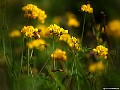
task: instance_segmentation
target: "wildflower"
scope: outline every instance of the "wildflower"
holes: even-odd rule
[[[62,49],[56,49],[51,55],[51,57],[55,59],[56,60],[61,60],[66,61],[67,59],[66,52],[61,50]]]
[[[79,39],[76,38],[72,36],[73,37],[69,38],[67,42],[71,49],[75,49],[79,51],[80,49],[79,43],[80,43]]]
[[[40,9],[36,6],[32,4],[27,4],[27,5],[22,8],[22,9],[25,13],[24,16],[26,17],[35,19],[38,18],[38,20],[42,21],[41,22],[41,23],[45,23],[44,22],[47,16],[45,13],[46,12]]]
[[[74,26],[72,27],[79,27],[80,23],[78,22],[76,18],[69,18],[68,21],[68,26],[70,27]]]
[[[45,46],[46,42],[42,39],[36,39],[32,41],[27,43],[27,46],[31,49],[36,48],[41,50],[45,49]]]
[[[62,28],[55,24],[53,24],[46,28],[46,31],[47,29],[46,34],[53,35],[54,34],[58,36],[60,36],[60,35],[68,33],[68,30],[66,30]]]
[[[104,69],[104,65],[100,60],[99,62],[91,64],[89,67],[89,70],[90,72],[101,71]]]
[[[21,31],[21,32],[25,34],[25,36],[29,37],[33,37],[35,32],[38,32],[38,28],[34,28],[33,26],[24,26]]]
[[[93,13],[93,9],[90,5],[90,4],[85,5],[85,4],[81,6],[81,10],[84,12]]]
[[[120,20],[113,20],[108,23],[106,31],[108,35],[115,36],[116,37],[120,37]]]
[[[75,49],[79,51],[80,49],[79,43],[80,43],[79,39],[76,38],[68,34],[64,34],[60,36],[59,39],[60,41],[64,41],[68,44],[71,49]]]
[[[45,38],[43,37],[46,37],[46,26],[44,25],[39,25],[37,26],[38,28],[38,33],[41,37]]]
[[[9,36],[12,37],[12,38],[21,36],[21,34],[19,30],[12,30],[14,31],[10,32]]]
[[[67,15],[66,16],[68,20],[67,26],[68,25],[70,27],[79,27],[80,24],[73,13],[69,12],[65,14]]]
[[[63,41],[67,42],[69,38],[70,39],[71,38],[70,34],[64,34],[60,36],[59,39],[61,41]]]
[[[102,56],[106,59],[107,57],[108,52],[108,48],[103,47],[105,46],[100,45],[93,49],[93,50],[97,55]]]

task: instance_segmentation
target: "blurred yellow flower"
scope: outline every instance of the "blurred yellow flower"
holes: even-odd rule
[[[24,35],[25,33],[25,36],[30,37],[34,36],[34,33],[37,32],[38,32],[38,28],[34,28],[33,26],[24,26],[21,31]]]
[[[60,60],[65,61],[67,60],[66,52],[61,50],[62,49],[56,49],[51,55],[52,58],[56,60]]]
[[[80,25],[80,24],[77,20],[76,18],[69,18],[68,21],[68,26],[70,27],[74,26],[72,27],[79,27]]]
[[[116,37],[120,37],[120,20],[113,20],[108,23],[106,31],[108,35],[115,36]]]
[[[51,35],[56,34],[54,35],[61,36],[63,34],[69,33],[68,32],[68,30],[66,30],[55,24],[54,24],[50,25],[50,26],[46,28],[46,34]]]
[[[42,21],[41,22],[41,23],[45,23],[44,22],[47,16],[45,13],[46,12],[40,9],[36,6],[32,4],[27,4],[27,5],[22,8],[22,9],[25,13],[24,16],[26,17],[35,19],[38,18],[38,20]]]
[[[107,57],[108,52],[108,48],[103,47],[105,46],[100,45],[93,49],[93,50],[97,55],[102,56],[106,59]]]
[[[100,61],[95,63],[94,63],[89,66],[89,71],[91,72],[100,71],[104,69],[104,64]]]
[[[85,4],[81,6],[81,10],[84,12],[93,13],[93,9],[90,5],[90,4],[85,5]]]
[[[11,36],[12,38],[21,36],[21,32],[18,30],[14,30],[10,32],[9,34],[10,38]]]
[[[40,25],[36,26],[38,27],[38,33],[42,39],[43,38],[46,37],[46,26],[44,25]]]
[[[45,49],[45,46],[46,42],[42,39],[36,39],[32,41],[27,43],[27,46],[31,49],[36,48],[41,50]]]
[[[67,11],[66,16],[68,20],[67,25],[70,27],[79,27],[80,25],[80,24],[77,19],[76,20],[75,14],[71,13],[72,12],[68,12]]]

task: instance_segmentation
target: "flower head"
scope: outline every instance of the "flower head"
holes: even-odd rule
[[[35,34],[34,33],[38,32],[38,28],[34,28],[33,26],[24,26],[21,31],[21,32],[25,34],[25,36],[29,37],[33,37]]]
[[[107,57],[108,52],[108,48],[103,47],[105,46],[100,45],[93,49],[93,50],[97,55],[102,56],[106,59]]]
[[[50,35],[56,34],[54,35],[60,36],[60,35],[68,33],[68,30],[66,30],[55,24],[53,24],[46,28],[47,31],[45,32]]]
[[[80,24],[76,17],[73,13],[69,12],[68,13],[67,11],[66,16],[68,20],[67,26],[68,25],[70,27],[79,27],[80,25]]]
[[[41,50],[45,49],[45,46],[46,42],[42,39],[36,39],[32,41],[27,43],[27,46],[31,49],[36,48]]]
[[[108,23],[106,31],[108,35],[115,36],[116,37],[120,37],[120,20],[113,20]]]
[[[21,36],[21,32],[18,30],[12,30],[14,31],[10,32],[9,36],[12,37],[12,38]]]
[[[39,36],[43,38],[46,37],[46,26],[44,25],[39,25],[37,26],[38,28],[38,34],[41,35]]]
[[[56,60],[61,60],[66,61],[67,59],[66,52],[61,50],[62,49],[56,49],[51,55],[51,57],[55,59]]]
[[[70,27],[74,26],[72,27],[79,27],[80,23],[78,22],[76,18],[69,18],[68,21],[68,26]]]
[[[81,6],[81,10],[84,12],[93,13],[93,9],[90,5],[90,4],[85,5],[85,4]]]
[[[100,71],[104,69],[104,64],[101,62],[97,62],[92,64],[89,66],[89,71],[91,72]]]
[[[71,49],[74,49],[79,51],[80,50],[80,46],[79,43],[80,43],[79,39],[74,37],[69,34],[64,34],[60,36],[59,39],[61,41],[63,41],[67,43]]]
[[[27,4],[27,5],[22,8],[22,9],[25,13],[24,16],[26,17],[35,19],[38,18],[38,20],[42,21],[41,22],[41,23],[45,23],[44,22],[47,16],[45,13],[46,12],[40,9],[36,6],[32,4]]]
[[[80,49],[79,43],[80,43],[79,39],[76,38],[72,36],[73,37],[69,38],[67,42],[71,49],[75,49],[79,51]]]

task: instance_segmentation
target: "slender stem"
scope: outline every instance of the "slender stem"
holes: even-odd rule
[[[55,59],[54,56],[54,52],[53,54],[53,60],[54,58],[53,63],[53,69],[55,69],[56,65]],[[55,46],[54,38],[54,34],[53,36],[53,52],[55,48],[55,47],[54,44]]]
[[[30,54],[30,49],[28,47],[27,54],[27,72],[29,77],[30,67],[30,65],[29,67],[30,63],[30,56],[29,58]]]
[[[40,71],[38,75],[40,74],[48,62],[48,60],[51,58],[49,57],[44,64]]]
[[[30,54],[30,61],[32,59],[33,53],[33,48]]]
[[[86,14],[85,12],[83,23],[82,33],[81,38],[81,44],[83,42],[83,38],[85,26],[85,22]]]
[[[75,57],[72,57],[74,58],[73,61],[72,70],[72,74],[73,74],[75,66]],[[74,53],[74,52],[71,53],[75,56]]]
[[[24,38],[23,36],[22,45],[22,49],[21,56],[20,67],[19,76],[20,78],[21,70],[22,70],[23,58],[24,46]]]

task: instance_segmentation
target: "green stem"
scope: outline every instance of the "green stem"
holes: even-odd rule
[[[30,56],[29,58],[30,54],[30,49],[28,47],[27,54],[27,72],[29,77],[30,68],[29,63],[30,65]]]
[[[21,56],[20,67],[19,76],[20,78],[21,70],[22,70],[23,58],[24,46],[24,40],[25,38],[23,36],[22,45],[22,52]]]
[[[46,65],[48,61],[50,58],[51,57],[49,57],[44,64],[40,71],[38,75],[40,74]]]
[[[55,58],[52,59],[54,59],[53,62],[53,69],[55,70],[56,65]],[[54,52],[55,47],[54,36],[53,34],[53,50]],[[54,57],[54,53],[53,52],[53,57]]]
[[[85,12],[83,23],[82,33],[81,38],[81,44],[83,42],[83,38],[85,26],[85,22],[86,14]]]

